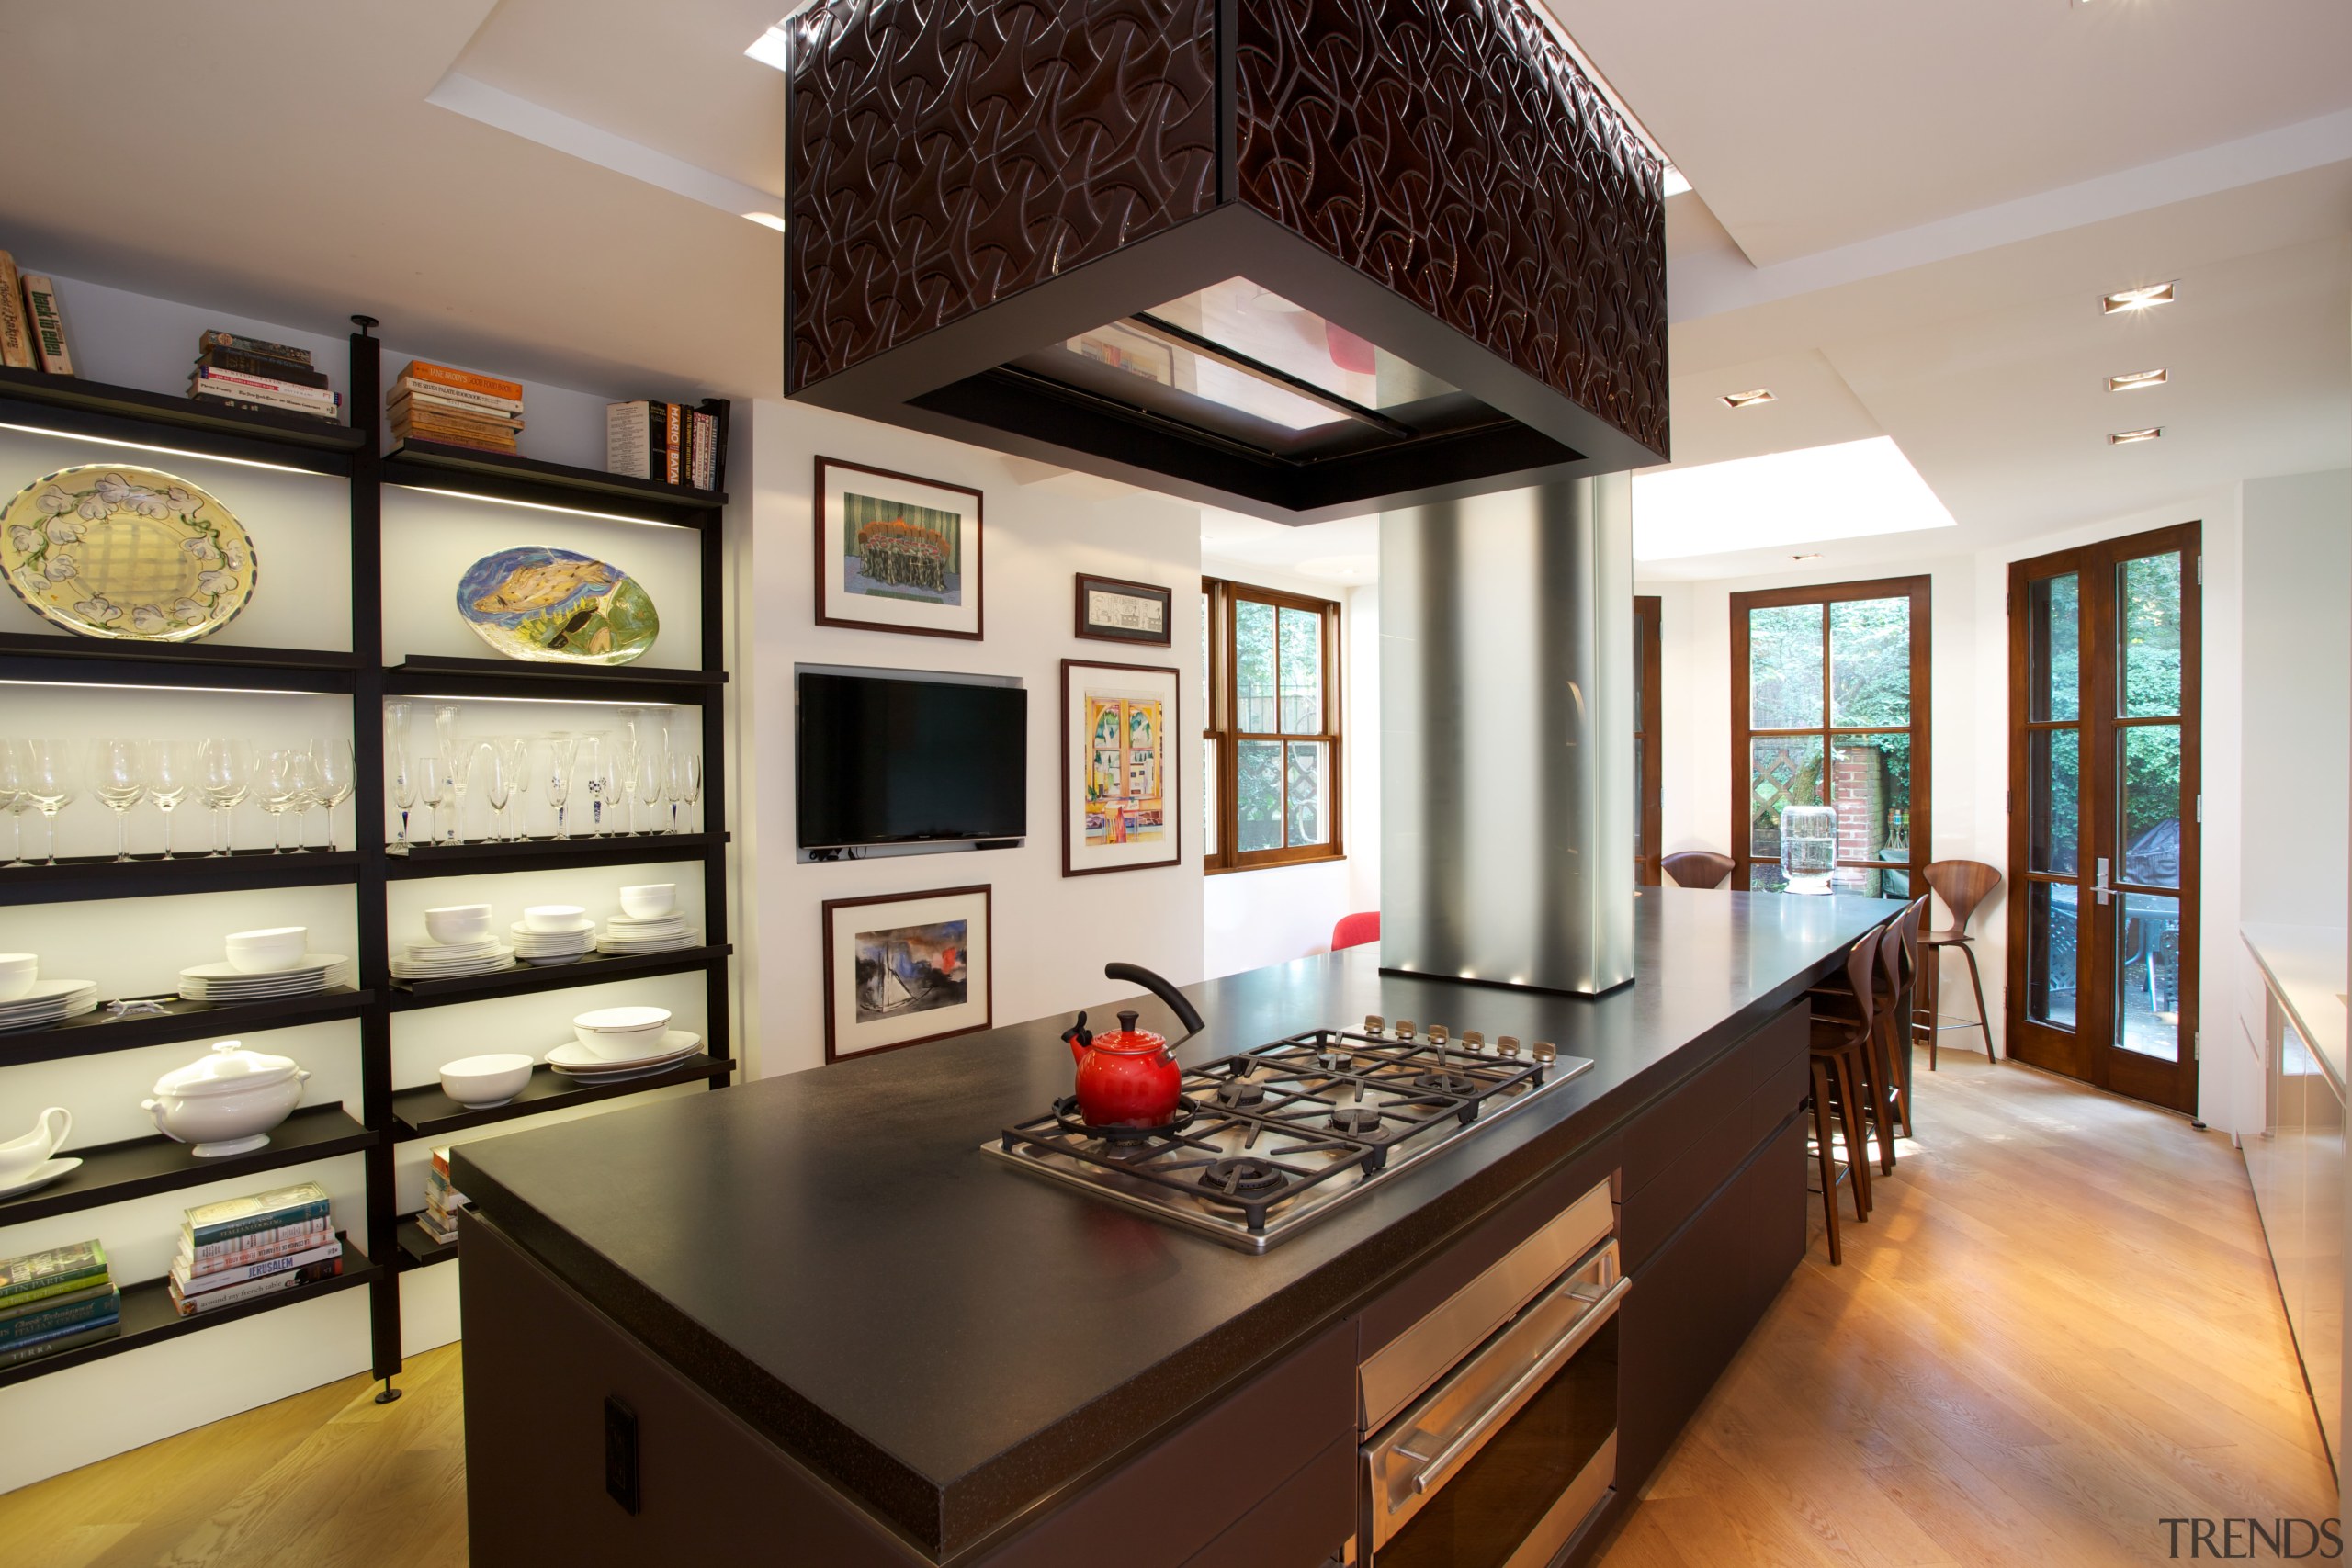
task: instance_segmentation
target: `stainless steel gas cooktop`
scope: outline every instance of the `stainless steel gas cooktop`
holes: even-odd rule
[[[1081,1122],[1074,1098],[1057,1101],[1049,1113],[1006,1129],[982,1149],[989,1157],[1196,1231],[1239,1249],[1261,1252],[1419,1160],[1510,1115],[1537,1096],[1594,1066],[1589,1058],[1559,1055],[1551,1044],[1450,1031],[1373,1017],[1361,1031],[1315,1030],[1188,1070],[1178,1115],[1162,1127],[1105,1130]]]

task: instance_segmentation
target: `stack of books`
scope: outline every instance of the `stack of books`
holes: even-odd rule
[[[41,274],[20,274],[12,255],[0,250],[0,365],[19,368],[37,368],[51,374],[72,376],[74,372],[53,281]]]
[[[387,409],[394,436],[403,442],[413,439],[507,453],[516,452],[518,434],[525,428],[521,384],[420,360],[412,360],[388,391]]]
[[[343,1243],[334,1231],[329,1195],[317,1182],[303,1182],[291,1187],[189,1208],[167,1283],[172,1301],[182,1316],[219,1310],[340,1275],[343,1265]]]
[[[432,1151],[432,1163],[426,1178],[425,1208],[415,1217],[419,1228],[437,1246],[454,1245],[458,1237],[457,1216],[470,1201],[449,1183],[448,1148],[442,1146]]]
[[[0,1365],[8,1365],[119,1336],[121,1296],[112,1280],[103,1245],[96,1239],[0,1261]]]
[[[189,382],[190,397],[243,410],[294,413],[334,423],[340,420],[343,398],[329,388],[327,377],[315,367],[310,350],[254,339],[219,329],[208,329],[199,335],[199,350]]]
[[[711,491],[719,489],[724,468],[728,402],[723,400],[706,400],[699,408],[674,403],[641,400],[607,405],[607,472]]]

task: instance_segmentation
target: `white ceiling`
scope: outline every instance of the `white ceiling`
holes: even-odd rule
[[[1677,466],[1890,435],[1958,521],[1956,549],[2144,509],[2238,478],[2352,464],[2352,373],[2344,341],[2352,282],[2352,7],[2338,0],[1978,0],[1954,7],[1843,0],[1759,6],[1751,0],[1547,0],[1697,188],[1668,204]],[[589,390],[779,395],[781,238],[724,209],[735,193],[781,190],[782,77],[741,55],[786,0],[715,0],[654,9],[616,0],[428,0],[399,8],[257,0],[206,8],[147,0],[0,9],[0,47],[28,81],[269,83],[219,126],[199,124],[201,93],[111,90],[93,111],[26,117],[0,198],[0,244],[48,269],[332,333],[353,310],[384,317],[387,336]],[[1367,525],[1240,531],[1210,518],[1212,554],[1337,573],[1371,554]],[[2092,301],[2108,288],[2181,277],[2180,303],[2134,319],[2100,318]],[[1675,575],[1730,575],[1786,559],[1769,552],[1672,562]],[[2113,397],[2099,378],[2164,363],[2177,378],[2162,390]],[[2162,444],[2111,450],[2107,431],[2163,423]],[[1764,384],[1780,400],[1735,413],[1718,397]]]

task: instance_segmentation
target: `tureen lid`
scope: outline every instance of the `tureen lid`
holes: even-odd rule
[[[163,1076],[154,1085],[154,1094],[174,1094],[185,1097],[221,1093],[282,1082],[300,1075],[300,1066],[290,1058],[245,1049],[236,1040],[218,1042],[208,1055]]]

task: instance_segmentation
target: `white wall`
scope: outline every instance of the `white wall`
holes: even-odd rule
[[[1106,961],[1134,961],[1184,984],[1203,976],[1199,747],[1182,747],[1182,864],[1075,879],[1061,875],[1060,663],[1064,659],[1171,666],[1181,671],[1184,724],[1196,731],[1200,555],[1198,509],[1071,476],[1022,484],[1036,468],[956,444],[790,404],[759,402],[739,430],[730,495],[750,498],[749,530],[737,529],[738,615],[747,641],[736,679],[744,775],[738,819],[746,905],[740,968],[747,997],[741,1047],[753,1077],[813,1067],[823,1063],[820,904],[831,898],[984,884],[992,886],[993,1021],[1000,1025],[1098,1004],[1124,988],[1102,978]],[[809,864],[795,863],[793,671],[801,662],[1019,676],[1030,693],[1028,837],[1023,848]],[[984,639],[977,642],[815,626],[812,544],[814,458],[821,455],[974,487],[984,491]],[[1079,639],[1072,635],[1075,574],[1081,570],[1171,587],[1175,638],[1167,650]]]
[[[2201,519],[2204,558],[2203,897],[2201,1030],[2207,1041],[2234,1040],[2239,860],[2241,705],[2240,485],[2185,496],[2172,506],[2091,523],[2013,546],[1973,553],[1934,553],[1855,570],[1823,570],[1763,578],[1686,582],[1637,581],[1635,592],[1661,597],[1661,839],[1665,851],[1728,848],[1735,773],[1730,743],[1729,595],[1743,590],[1926,574],[1931,578],[1932,859],[1967,858],[2007,868],[2007,569],[2011,562],[2082,544]],[[2239,1054],[2208,1049],[2201,1059],[2200,1115],[2210,1125],[2232,1131],[2259,1125],[2258,1083]],[[2007,885],[1972,926],[1996,1035],[2000,1033],[2007,957]],[[1965,969],[1956,955],[1944,958],[1942,1010],[1963,1016],[1973,1010]]]
[[[2343,607],[2352,585],[2352,469],[2248,481],[2245,489],[2245,812],[2242,834],[2245,919],[2272,922],[2334,926],[2344,917],[2352,742],[2352,629]]]

